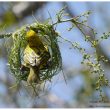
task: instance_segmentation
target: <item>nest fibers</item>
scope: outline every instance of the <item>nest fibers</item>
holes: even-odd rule
[[[40,38],[44,44],[48,46],[51,57],[51,66],[48,67],[48,68],[41,70],[40,71],[40,80],[43,81],[51,80],[51,79],[54,75],[58,74],[61,69],[62,69],[62,60],[58,44],[57,37],[58,39],[58,35],[55,31],[52,25],[46,24],[35,23],[29,26],[28,27],[33,30],[38,32]],[[17,80],[18,81],[22,81],[22,80],[26,81],[29,73],[29,70],[28,70],[23,73],[20,70],[21,65],[23,61],[23,52],[27,44],[25,37],[26,35],[26,27],[24,27],[19,30],[13,33],[12,36],[13,41],[13,45],[10,50],[9,53],[9,64],[11,72],[15,77]]]

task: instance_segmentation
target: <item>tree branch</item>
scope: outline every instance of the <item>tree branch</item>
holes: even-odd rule
[[[101,57],[101,55],[105,57],[105,58],[109,61],[105,63],[104,61],[104,65],[105,64],[108,66],[110,66],[110,59],[108,55],[107,55],[99,43],[96,48],[96,49],[98,56],[100,55]],[[66,5],[67,6],[66,11],[69,13],[70,17],[75,17],[75,12],[73,12],[73,9],[71,12],[70,7],[67,2],[63,2],[64,3],[62,3],[64,7]],[[83,31],[87,33],[90,37],[90,38],[92,41],[96,39],[95,38],[91,31],[92,30],[88,30],[85,28],[83,28]],[[80,26],[80,25],[79,24],[79,26]]]

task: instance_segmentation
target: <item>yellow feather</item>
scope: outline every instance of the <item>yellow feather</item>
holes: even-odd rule
[[[26,39],[28,43],[28,44],[25,49],[24,52],[24,58],[23,56],[24,63],[23,65],[29,68],[30,68],[30,72],[28,76],[27,81],[29,83],[36,83],[34,82],[38,83],[40,82],[40,78],[39,76],[40,72],[39,74],[39,69],[44,68],[42,67],[46,66],[48,59],[49,61],[50,55],[48,51],[48,48],[45,46],[43,44],[36,32],[32,30],[29,30],[26,35]],[[43,56],[45,57],[42,57],[41,55],[44,54]],[[46,54],[48,55],[45,55]]]

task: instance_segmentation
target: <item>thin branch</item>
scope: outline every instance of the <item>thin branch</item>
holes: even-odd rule
[[[109,61],[103,64],[105,64],[109,66],[110,66],[110,59],[108,55],[107,55],[103,49],[100,44],[98,44],[96,50],[98,55],[102,55]],[[66,11],[69,13],[70,17],[75,17],[75,12],[73,12],[73,9],[71,12],[70,7],[67,2],[63,2],[64,3],[62,3],[64,7],[66,5],[67,6]],[[88,33],[91,39],[91,40],[95,40],[95,38],[93,34],[89,31],[86,30],[88,29],[83,28],[84,31]],[[92,31],[93,31],[93,30],[92,29]]]
[[[12,33],[5,33],[7,34],[2,34],[0,35],[0,39],[4,38],[8,38],[12,36]]]

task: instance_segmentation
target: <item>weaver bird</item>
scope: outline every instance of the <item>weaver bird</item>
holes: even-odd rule
[[[44,45],[40,39],[38,35],[34,30],[30,29],[29,29],[26,34],[27,45],[24,51],[23,62],[24,62],[21,69],[22,71],[24,67],[26,67],[30,69],[29,76],[28,74],[27,82],[31,84],[34,83],[40,83],[40,75],[39,77],[40,71],[38,70],[43,69],[45,69],[47,65],[50,58],[50,54],[48,49],[47,46]]]

